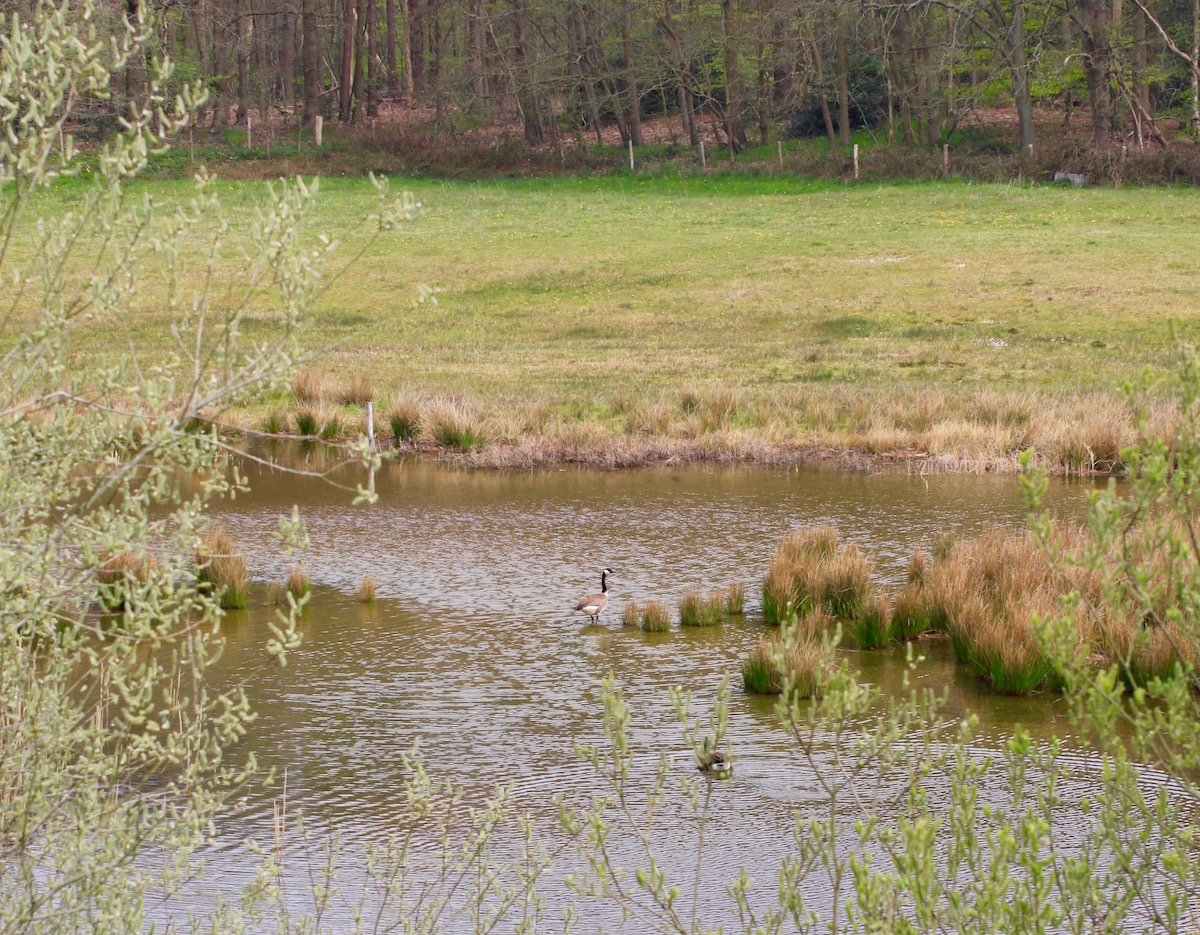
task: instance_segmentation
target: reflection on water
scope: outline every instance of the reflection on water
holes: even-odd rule
[[[280,517],[298,502],[313,542],[304,563],[317,587],[303,627],[304,643],[283,670],[264,665],[265,618],[273,611],[261,601],[225,624],[229,643],[217,679],[244,682],[259,716],[244,744],[266,764],[288,769],[288,800],[321,826],[337,829],[348,844],[381,838],[399,813],[400,757],[419,736],[432,775],[452,775],[477,802],[496,781],[510,781],[520,807],[550,824],[555,792],[582,803],[597,789],[594,775],[574,756],[575,745],[601,741],[599,679],[612,671],[635,713],[635,742],[648,779],[661,749],[680,770],[693,770],[666,693],[675,684],[693,691],[695,710],[705,711],[725,674],[734,678],[731,733],[738,762],[734,779],[716,789],[715,817],[706,834],[714,852],[739,855],[729,866],[709,863],[704,903],[727,907],[723,886],[743,860],[751,860],[766,885],[790,845],[794,808],[814,798],[814,782],[772,713],[772,700],[744,695],[740,686],[740,663],[765,630],[757,619],[757,588],[779,535],[804,524],[831,523],[873,553],[882,580],[900,581],[908,554],[946,527],[969,535],[991,525],[1024,522],[1016,478],[935,476],[754,469],[652,469],[611,474],[572,469],[533,473],[471,473],[406,462],[387,465],[377,476],[379,503],[352,508],[349,496],[314,480],[249,466],[253,493],[221,506],[220,519],[245,551],[256,582],[281,580],[290,562],[272,538]],[[949,688],[951,712],[973,709],[981,718],[981,751],[996,745],[1018,719],[1045,735],[1064,714],[1053,698],[1009,699],[983,693],[939,639],[921,642],[917,683]],[[747,584],[747,619],[710,629],[648,634],[619,627],[619,608],[626,599],[676,601],[687,589],[721,587],[738,580]],[[250,837],[269,840],[275,790],[267,790],[220,830],[226,847]],[[904,665],[904,649],[851,654],[867,678],[895,691]],[[569,611],[579,596],[594,589],[603,566],[614,567],[609,611],[596,626]],[[667,810],[659,825],[660,856],[690,853],[694,826]],[[1053,484],[1050,507],[1068,514],[1082,514],[1085,487]],[[215,853],[206,885],[220,890],[236,878],[235,860]],[[369,607],[354,602],[363,575],[379,581],[379,601]]]

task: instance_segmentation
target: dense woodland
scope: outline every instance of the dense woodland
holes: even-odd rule
[[[1022,154],[1039,145],[1035,109],[1051,105],[1100,151],[1116,145],[1166,147],[1199,131],[1196,57],[1200,34],[1200,0],[629,0],[140,0],[110,7],[113,29],[145,19],[156,47],[177,62],[176,81],[199,79],[210,89],[203,120],[217,138],[233,124],[297,119],[310,126],[314,115],[355,125],[377,119],[385,103],[428,108],[436,127],[453,133],[498,123],[520,127],[529,145],[601,138],[602,129],[616,127],[622,140],[642,144],[644,121],[668,113],[683,144],[705,137],[737,153],[782,131],[793,136],[826,136],[831,150],[849,143],[852,130],[867,126],[880,141],[937,147],[970,115],[994,106],[1011,107],[1018,117],[1012,143]],[[145,62],[125,70],[123,93],[133,96],[144,77]]]

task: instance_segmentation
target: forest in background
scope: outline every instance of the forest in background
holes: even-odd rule
[[[489,127],[510,127],[531,146],[614,141],[644,144],[646,121],[669,115],[681,144],[715,143],[732,155],[777,137],[826,137],[831,152],[850,143],[853,130],[866,127],[877,142],[937,148],[976,113],[1001,106],[1016,114],[1013,132],[996,146],[1024,156],[1067,126],[1098,153],[1121,146],[1164,150],[1200,132],[1197,50],[1200,39],[1200,0],[710,0],[124,0],[101,8],[101,28],[116,32],[145,23],[152,34],[144,52],[124,69],[112,101],[81,101],[80,119],[101,134],[146,82],[150,59],[163,52],[175,62],[174,82],[202,81],[210,95],[200,121],[218,140],[232,126],[311,125],[315,115],[350,126],[369,124],[404,107],[422,109],[428,128],[454,136]],[[1054,108],[1055,122],[1035,121],[1038,108]]]

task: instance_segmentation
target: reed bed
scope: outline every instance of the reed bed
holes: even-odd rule
[[[246,607],[249,591],[248,571],[243,557],[237,553],[235,544],[231,536],[218,525],[206,531],[197,550],[196,560],[197,568],[197,582],[202,589],[217,595],[219,606],[224,609],[241,609]]]
[[[724,618],[725,594],[719,590],[703,596],[699,591],[689,591],[679,599],[680,626],[705,627],[720,624]]]
[[[357,594],[358,602],[366,604],[372,603],[376,600],[377,582],[370,576],[365,575],[361,578]]]
[[[667,604],[657,601],[648,601],[641,607],[640,628],[645,632],[667,632],[670,627],[670,613]]]
[[[1046,619],[1059,613],[1059,597],[1077,589],[1086,597],[1076,614],[1077,651],[1086,653],[1093,644],[1096,628],[1092,608],[1099,606],[1098,579],[1073,566],[1049,562],[1027,531],[1016,533],[994,529],[975,539],[958,542],[941,560],[935,560],[924,576],[920,601],[928,621],[949,634],[957,657],[1003,694],[1026,694],[1045,685],[1053,669],[1030,627],[1035,616]],[[1081,545],[1081,533],[1064,529],[1063,548],[1070,549]]]
[[[622,608],[620,616],[621,623],[623,627],[638,627],[641,615],[641,609],[639,605],[636,601],[627,601]]]

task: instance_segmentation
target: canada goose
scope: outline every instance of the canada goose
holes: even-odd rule
[[[592,622],[597,622],[599,615],[606,609],[608,602],[606,577],[615,572],[610,568],[606,568],[602,571],[601,580],[601,591],[584,597],[576,604],[574,609],[588,616]]]
[[[696,753],[697,766],[700,771],[708,773],[717,778],[726,778],[732,775],[732,765],[722,752],[712,749],[712,741],[710,737],[705,737],[700,751]]]

